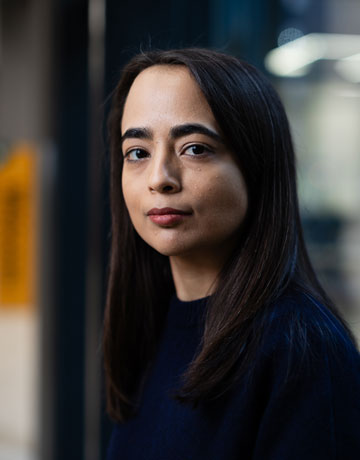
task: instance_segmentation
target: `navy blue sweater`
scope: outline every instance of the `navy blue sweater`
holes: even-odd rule
[[[115,424],[108,451],[108,460],[304,460],[356,460],[360,458],[360,356],[336,318],[325,308],[306,295],[295,294],[284,298],[273,305],[267,317],[267,325],[261,347],[254,363],[254,373],[249,385],[243,379],[228,393],[214,402],[203,404],[194,409],[172,399],[170,393],[181,386],[180,377],[193,357],[202,333],[202,314],[206,306],[207,298],[189,302],[179,301],[176,297],[172,299],[163,336],[154,365],[145,385],[140,411],[137,416],[124,424]],[[306,336],[294,337],[294,326],[296,322],[304,326],[301,330],[306,332]],[[295,344],[302,340],[309,344],[307,351]],[[289,368],[293,377],[286,378]]]

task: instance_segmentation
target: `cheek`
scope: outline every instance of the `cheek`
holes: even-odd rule
[[[205,211],[210,212],[209,216],[213,218],[215,224],[227,223],[237,225],[241,223],[245,216],[247,210],[248,202],[247,192],[244,180],[240,172],[236,171],[232,170],[222,174],[215,174],[210,180],[206,182],[207,186],[197,187],[194,194],[198,195],[199,207],[199,211]],[[202,192],[196,193],[197,190]]]

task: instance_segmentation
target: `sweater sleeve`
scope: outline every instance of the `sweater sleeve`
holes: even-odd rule
[[[253,460],[355,460],[360,458],[360,356],[338,321],[328,313],[316,309],[309,311],[302,310],[303,335],[296,337],[289,327],[290,322],[278,317],[269,329],[271,336],[263,351],[263,375],[264,409],[256,439]]]

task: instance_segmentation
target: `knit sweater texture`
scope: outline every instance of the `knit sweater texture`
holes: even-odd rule
[[[228,393],[213,401],[201,404],[194,409],[174,400],[170,395],[182,386],[181,376],[196,353],[203,330],[203,318],[208,298],[185,302],[174,296],[171,301],[165,326],[154,364],[146,381],[138,414],[124,424],[115,424],[109,446],[107,460],[324,460],[356,460],[360,458],[360,356],[340,323],[329,310],[305,294],[293,294],[282,297],[269,309],[266,331],[254,362],[251,380],[242,379]],[[294,323],[305,325],[306,336],[294,337]],[[304,357],[304,349],[295,345],[304,339],[309,345]],[[289,379],[289,368],[292,374]]]

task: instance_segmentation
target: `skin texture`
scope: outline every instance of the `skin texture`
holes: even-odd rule
[[[121,127],[124,161],[122,185],[125,202],[135,229],[144,240],[157,251],[169,257],[177,295],[182,300],[192,300],[212,294],[216,277],[235,245],[247,210],[248,200],[245,182],[234,153],[229,150],[222,141],[220,129],[204,96],[186,67],[180,66],[152,66],[139,74],[131,87],[125,104]],[[169,207],[189,212],[179,222],[154,223],[147,214],[150,209]],[[189,124],[202,126],[217,134],[216,138],[193,129],[183,130],[174,137],[174,127]]]

